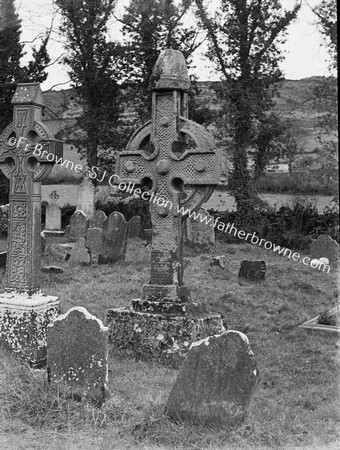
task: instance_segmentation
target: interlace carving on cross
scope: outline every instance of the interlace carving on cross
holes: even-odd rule
[[[191,85],[183,53],[168,48],[160,54],[151,77],[152,99],[152,119],[140,128],[131,138],[125,151],[118,154],[116,165],[116,172],[120,182],[132,182],[148,188],[150,192],[163,201],[150,203],[150,210],[153,226],[151,260],[151,274],[149,282],[143,289],[143,298],[152,301],[167,301],[184,302],[189,300],[189,291],[183,286],[183,255],[182,222],[185,218],[179,212],[181,207],[195,212],[210,197],[221,176],[221,165],[220,154],[216,150],[212,137],[203,127],[188,119],[188,91]]]
[[[41,181],[46,178],[55,164],[33,154],[38,145],[40,150],[45,149],[49,152],[61,157],[63,149],[63,142],[55,140],[50,132],[42,122],[42,110],[44,102],[39,83],[26,83],[18,85],[12,100],[14,107],[13,122],[7,126],[0,136],[0,168],[6,177],[10,180],[9,209],[9,226],[7,244],[7,251],[8,259],[6,267],[6,292],[25,292],[31,295],[40,291],[40,264],[41,200]]]

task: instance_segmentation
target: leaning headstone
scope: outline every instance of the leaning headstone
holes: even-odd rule
[[[12,100],[14,106],[12,123],[6,127],[0,136],[0,169],[10,181],[9,204],[9,218],[5,292],[0,295],[0,344],[3,343],[33,366],[38,366],[44,362],[46,354],[46,327],[59,312],[60,303],[57,297],[44,295],[41,291],[41,273],[40,269],[41,255],[41,183],[52,170],[55,158],[63,157],[63,142],[54,140],[51,133],[42,121],[42,114],[44,102],[39,83],[18,84]],[[44,155],[48,154],[48,160]]]
[[[313,240],[310,246],[310,252],[311,258],[315,258],[318,259],[323,257],[328,258],[329,262],[333,263],[339,259],[339,244],[333,239],[327,235],[320,235],[317,239]]]
[[[102,228],[103,226],[103,224],[107,218],[107,215],[101,210],[96,210],[93,216],[89,218],[89,228]]]
[[[57,261],[66,261],[70,258],[72,247],[65,247],[64,245],[58,244],[50,244],[47,248],[46,252],[50,257],[52,260]]]
[[[0,252],[0,268],[5,268],[6,266],[7,252]]]
[[[239,282],[245,281],[248,282],[260,282],[265,280],[266,266],[265,261],[261,260],[257,260],[251,261],[247,260],[243,260],[240,267],[238,276]]]
[[[128,237],[130,238],[134,238],[139,237],[140,232],[141,220],[140,216],[133,216],[128,222]]]
[[[57,318],[47,331],[47,366],[48,382],[57,386],[75,398],[86,399],[100,407],[107,397],[108,370],[108,353],[107,334],[108,330],[99,319],[92,315],[84,307],[75,307]]]
[[[61,209],[57,202],[59,196],[55,190],[48,196],[51,200],[46,207],[46,217],[45,228],[46,230],[59,231],[61,230]]]
[[[213,247],[215,244],[215,230],[213,226],[214,222],[214,217],[209,214],[204,208],[201,208],[195,213],[196,219],[186,219],[187,224],[187,228],[186,239],[189,244],[196,246],[200,248],[204,248]]]
[[[79,210],[78,210],[73,213],[73,214],[70,219],[70,226],[69,237],[73,239],[77,239],[81,237],[85,238],[87,229],[88,228],[89,220],[83,211]]]
[[[78,190],[78,194],[77,205],[76,209],[84,212],[87,217],[92,217],[94,213],[95,209],[95,204],[94,200],[95,188],[91,180],[88,175],[84,174],[83,180],[79,186]]]
[[[89,250],[90,254],[91,262],[93,264],[97,264],[98,262],[98,258],[101,250],[103,239],[103,232],[102,228],[88,228],[87,232],[86,241],[86,245]]]
[[[123,214],[119,212],[112,212],[104,223],[103,226],[102,244],[98,260],[99,264],[113,263],[125,259],[127,242],[127,223]]]
[[[89,265],[90,263],[90,257],[89,252],[86,246],[86,243],[85,238],[80,237],[78,240],[75,244],[71,252],[71,256],[69,259],[69,263],[72,265]]]
[[[253,394],[260,379],[254,355],[250,349],[248,338],[242,333],[237,331],[227,331],[219,335],[211,336],[198,342],[193,343],[181,368],[166,404],[166,413],[172,420],[181,422],[186,421],[201,425],[213,425],[227,428],[240,424],[245,416]]]

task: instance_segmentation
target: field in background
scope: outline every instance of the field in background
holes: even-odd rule
[[[229,329],[239,330],[246,333],[256,357],[261,378],[247,418],[241,427],[235,430],[218,430],[170,422],[163,414],[164,404],[178,372],[157,365],[117,359],[110,354],[110,383],[111,397],[101,410],[69,399],[61,399],[55,391],[47,391],[44,372],[32,371],[2,350],[0,356],[0,448],[13,449],[151,449],[185,450],[190,449],[279,449],[296,447],[310,449],[337,448],[340,442],[339,385],[339,344],[336,337],[327,335],[309,335],[297,325],[336,305],[337,301],[336,273],[325,274],[250,244],[236,245],[217,245],[213,255],[226,254],[228,262],[225,270],[210,266],[211,254],[199,254],[186,248],[187,268],[185,274],[186,284],[191,288],[193,300],[205,303],[209,309],[224,314]],[[140,296],[142,287],[148,280],[150,261],[150,247],[138,240],[129,243],[126,262],[112,266],[70,267],[64,262],[65,274],[43,277],[43,293],[59,295],[63,312],[74,306],[83,306],[104,321],[107,308],[129,305],[129,301]],[[240,286],[237,280],[238,270],[242,259],[264,259],[268,265],[265,284]],[[45,255],[44,264],[51,263]]]

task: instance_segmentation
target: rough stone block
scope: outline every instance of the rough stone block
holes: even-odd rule
[[[107,396],[108,370],[108,345],[107,340],[108,328],[103,326],[102,322],[82,307],[75,307],[57,318],[47,331],[47,364],[48,380],[51,384],[55,384],[65,391],[89,400],[99,406],[104,402]]]

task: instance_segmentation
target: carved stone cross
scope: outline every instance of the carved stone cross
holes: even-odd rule
[[[12,102],[14,106],[13,121],[3,132],[0,137],[0,169],[10,181],[9,208],[9,224],[7,246],[7,252],[8,258],[6,291],[32,294],[39,292],[40,288],[41,194],[41,181],[48,176],[53,167],[50,156],[48,160],[35,154],[43,155],[42,151],[34,153],[34,149],[46,150],[47,154],[57,155],[62,158],[63,146],[62,141],[56,141],[42,122],[42,109],[44,102],[39,83],[18,84]]]
[[[180,51],[169,49],[162,52],[154,68],[151,83],[153,92],[152,103],[152,119],[139,129],[131,138],[125,151],[119,154],[116,163],[116,172],[120,182],[132,182],[147,188],[153,227],[151,261],[151,276],[148,284],[143,288],[144,299],[155,301],[161,300],[180,302],[189,300],[188,290],[183,286],[182,223],[185,210],[195,211],[209,198],[221,175],[221,164],[220,157],[209,134],[199,125],[188,119],[188,91],[190,84],[185,59]]]

